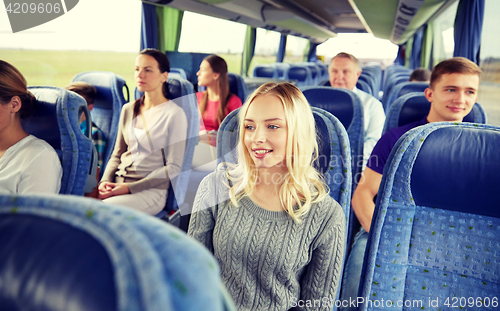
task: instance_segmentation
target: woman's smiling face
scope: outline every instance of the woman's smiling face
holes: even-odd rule
[[[271,170],[274,172],[286,171],[286,149],[288,128],[283,105],[278,97],[266,94],[255,98],[249,107],[244,120],[244,144],[254,163],[257,168]]]

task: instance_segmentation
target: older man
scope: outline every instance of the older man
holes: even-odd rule
[[[332,59],[329,68],[329,78],[331,86],[351,90],[360,98],[363,106],[364,114],[364,137],[363,170],[366,165],[366,163],[375,145],[381,136],[385,121],[385,113],[381,102],[371,95],[356,88],[356,84],[358,79],[361,74],[361,67],[357,58],[350,54],[341,52]]]

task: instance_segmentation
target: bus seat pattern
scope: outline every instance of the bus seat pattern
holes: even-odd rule
[[[429,103],[422,92],[413,92],[399,97],[391,106],[387,114],[383,132],[384,133],[391,129],[421,120],[428,115],[430,108],[430,101]],[[469,114],[464,117],[463,121],[483,124],[487,123],[486,113],[480,104],[476,103]]]
[[[97,165],[97,158],[94,162],[92,158],[93,144],[90,138],[86,137],[81,131],[80,126],[80,112],[86,109],[88,114],[86,102],[82,97],[76,94],[57,87],[29,87],[29,91],[36,97],[37,101],[34,108],[34,113],[28,118],[22,120],[22,124],[23,128],[26,132],[46,141],[55,149],[60,158],[63,171],[60,193],[65,194],[83,195],[88,176],[93,165]]]
[[[106,138],[106,148],[104,154],[103,166],[100,171],[101,177],[104,172],[106,165],[110,158],[113,151],[118,131],[119,120],[122,107],[127,101],[123,93],[123,87],[127,85],[125,81],[122,77],[111,72],[97,71],[81,72],[73,78],[72,82],[81,81],[86,82],[94,86],[97,90],[97,94],[94,103],[94,108],[91,112],[92,120],[103,132]],[[127,93],[127,98],[130,96]]]
[[[414,92],[420,92],[424,93],[425,89],[429,87],[429,83],[423,82],[401,82],[403,83],[399,83],[393,87],[390,94],[388,94],[387,103],[385,107],[384,105],[384,110],[387,112],[396,99],[406,94]]]
[[[498,259],[500,227],[500,210],[495,207],[500,200],[497,181],[500,165],[497,159],[500,152],[500,127],[470,123],[441,122],[428,124],[409,131],[396,143],[385,167],[366,251],[359,295],[373,300],[411,303],[421,301],[424,305],[408,307],[394,305],[391,309],[400,310],[414,309],[447,310],[453,303],[453,297],[457,297],[459,306],[461,296],[474,298],[473,307],[467,310],[481,310],[492,309],[492,299],[500,294],[500,263]],[[360,310],[377,310],[376,306],[365,303]],[[439,307],[430,308],[429,301],[438,298]],[[444,305],[448,298],[448,306]]]
[[[51,310],[55,311],[78,310],[220,310],[232,310],[232,305],[220,280],[218,264],[209,252],[179,230],[162,221],[133,210],[102,203],[98,201],[79,197],[49,195],[31,196],[0,196],[0,278],[9,281],[0,283],[0,304],[4,310]]]

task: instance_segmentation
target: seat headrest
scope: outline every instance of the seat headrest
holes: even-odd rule
[[[97,93],[94,102],[94,108],[113,110],[113,100],[120,100],[122,105],[126,102],[123,92],[123,88],[126,84],[125,80],[121,77],[112,72],[98,71],[91,71],[87,72],[84,72],[77,75],[73,78],[73,81],[82,81],[92,85],[96,88]]]
[[[57,220],[31,215],[11,213],[1,215],[0,220],[0,268],[0,279],[9,280],[7,284],[1,285],[0,305],[9,310],[43,309],[47,308],[56,311],[66,311],[70,305],[79,310],[117,310],[114,273],[108,254],[99,241],[88,233],[75,227]],[[24,308],[17,308],[12,303],[22,299]],[[12,290],[6,290],[6,286],[13,286]]]
[[[324,87],[313,88],[304,90],[303,93],[311,105],[328,111],[338,119],[346,129],[351,125],[354,114],[354,98],[350,91],[338,88]]]
[[[21,123],[24,130],[29,134],[31,134],[49,143],[54,149],[59,150],[61,149],[61,139],[57,116],[57,108],[58,102],[63,100],[66,93],[59,89],[54,88],[46,89],[31,89],[30,90],[37,100],[34,105],[34,109],[31,116],[22,120]]]
[[[304,67],[290,67],[288,70],[288,78],[300,81],[304,81],[307,80],[308,74],[308,69]]]
[[[408,98],[401,109],[399,116],[398,126],[402,126],[407,124],[421,120],[428,115],[430,109],[431,103],[427,100],[423,94],[415,94],[411,95],[407,94],[406,97]],[[473,108],[470,113],[464,117],[463,122],[474,122],[475,118],[475,113]]]
[[[255,67],[254,74],[255,77],[259,77],[274,78],[275,76],[275,68],[270,66],[257,66],[259,67]]]
[[[500,163],[497,158],[500,153],[500,128],[495,127],[469,125],[465,127],[459,126],[452,126],[437,129],[427,136],[418,153],[411,174],[411,192],[416,205],[466,212],[473,210],[477,214],[500,218],[500,210],[495,206],[500,200],[500,192],[498,188],[498,172],[500,172]]]

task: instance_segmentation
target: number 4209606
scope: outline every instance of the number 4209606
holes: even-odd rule
[[[487,297],[482,298],[480,297],[475,298],[471,297],[468,298],[464,297],[449,297],[445,299],[444,305],[451,308],[477,307],[498,307],[498,298],[496,297],[491,298]]]
[[[29,3],[9,3],[6,9],[7,13],[22,14],[32,13],[31,14],[37,13],[41,14],[46,13],[50,14],[51,13],[55,13],[57,14],[61,12],[61,4],[59,3]]]

